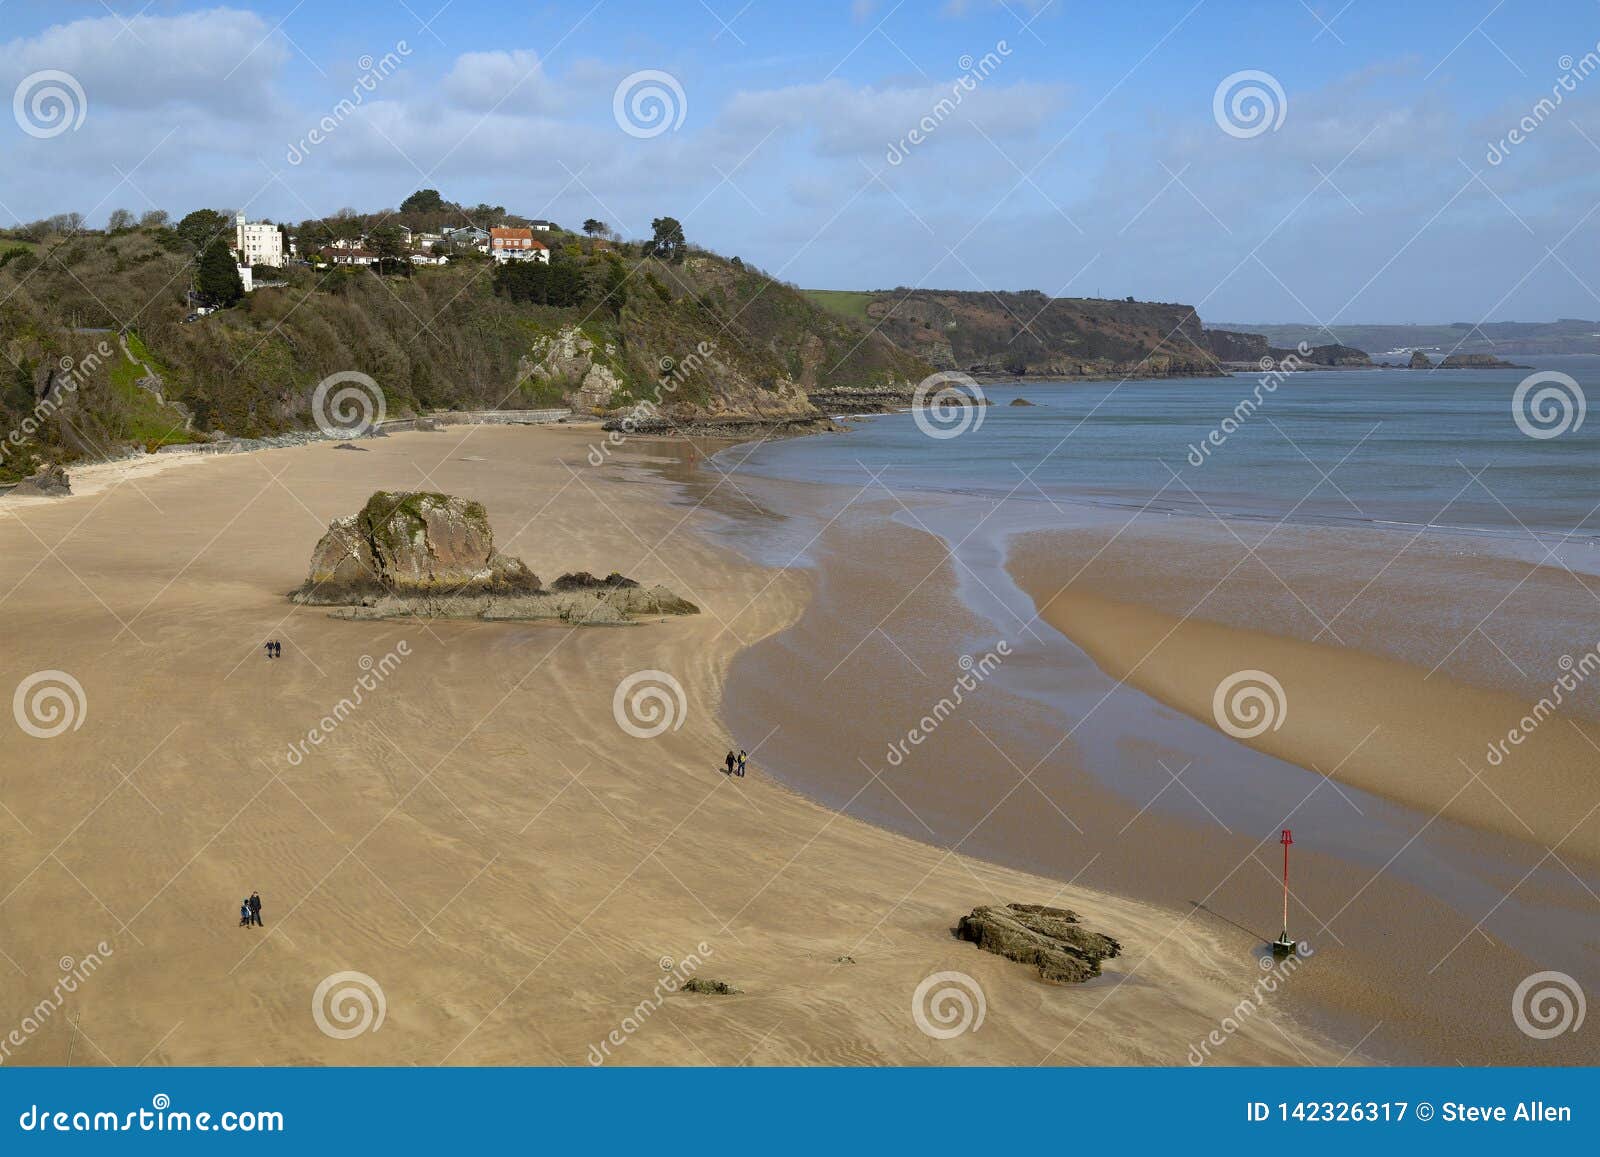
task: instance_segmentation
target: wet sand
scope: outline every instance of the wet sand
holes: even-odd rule
[[[1122,898],[1107,888],[999,866],[837,814],[767,776],[764,737],[726,729],[722,685],[736,656],[803,619],[815,591],[812,575],[754,564],[711,542],[706,528],[743,505],[725,493],[695,510],[668,483],[623,466],[587,467],[592,430],[479,428],[389,436],[353,453],[324,444],[184,462],[57,501],[0,505],[0,595],[7,687],[41,671],[66,671],[84,688],[77,727],[45,740],[14,730],[0,750],[0,1028],[9,1064],[586,1064],[613,1032],[609,1064],[1178,1064],[1234,1011],[1260,975],[1255,934],[1185,907]],[[343,622],[285,601],[324,527],[379,489],[434,488],[483,500],[503,547],[546,575],[577,568],[668,584],[706,609],[692,619],[609,630],[519,624]],[[1027,969],[952,939],[948,928],[975,905],[1008,899],[1068,905],[1127,946],[1103,979],[1077,989],[1042,985]],[[1353,1022],[1336,1039],[1274,999],[1227,1035],[1220,1063],[1330,1063],[1367,1056]],[[612,695],[622,678],[645,668],[669,672],[686,692],[682,726],[649,740],[627,735],[613,718]],[[919,982],[949,969],[970,974],[987,1000],[982,1028],[942,1041],[919,1031],[911,1007]],[[318,1027],[317,988],[341,973],[364,973],[382,992],[382,1026],[341,1039]],[[738,985],[741,996],[657,995],[661,979],[693,953],[698,975]],[[898,688],[880,686],[854,699],[851,717],[901,729]],[[403,641],[406,652],[348,717],[322,722]],[[729,781],[716,765],[735,739],[755,752],[750,778]],[[62,970],[80,970],[93,954],[99,967],[44,1016]],[[259,889],[265,928],[238,928],[239,898]],[[337,1030],[357,1006],[323,1001],[322,1020]],[[320,726],[327,736],[296,763],[288,746]],[[808,701],[771,737],[810,727]],[[285,657],[267,661],[260,644],[276,637]]]
[[[816,571],[816,595],[797,622],[736,658],[727,690],[729,717],[741,742],[784,720],[765,748],[776,774],[813,798],[942,847],[1190,912],[1185,928],[1217,935],[1236,964],[1278,932],[1280,827],[1296,828],[1293,929],[1316,953],[1279,1002],[1346,1047],[1387,1061],[1439,1063],[1594,1063],[1596,1047],[1580,1034],[1536,1042],[1516,1029],[1510,996],[1524,976],[1550,967],[1595,984],[1593,868],[1575,855],[1547,856],[1520,825],[1487,829],[1404,805],[1407,796],[1343,787],[1242,745],[1151,700],[1136,679],[1123,686],[1087,642],[1076,648],[1030,610],[976,614],[965,597],[1006,579],[948,554],[945,543],[919,525],[930,510],[804,484],[740,482],[781,509],[816,512],[822,528],[808,553]],[[1093,572],[1123,598],[1082,604],[1082,620],[1060,624],[1070,638],[1122,628],[1119,605],[1201,589],[1219,577],[1156,535],[1114,554],[1124,566]],[[1115,529],[1071,536],[1050,534],[1013,540],[1011,567],[1027,591],[1054,579],[1058,588],[1104,545]],[[1406,649],[1431,635],[1425,621],[1394,602],[1390,610],[1410,623],[1404,635],[1362,614],[1340,624],[1345,641],[1375,633]],[[998,670],[948,712],[935,712],[965,669],[1004,638],[1012,649]],[[1346,598],[1371,576],[1306,554],[1307,541],[1284,542],[1306,570],[1328,572]],[[1281,599],[1243,581],[1227,588],[1239,611],[1278,625]],[[1584,813],[1571,795],[1529,815],[1565,834]],[[1472,694],[1471,686],[1436,674],[1438,696]],[[1548,790],[1582,792],[1582,779],[1544,781]],[[1351,663],[1396,660],[1351,649]],[[913,728],[926,732],[927,741],[897,748]],[[1571,580],[1542,574],[1522,589]],[[1173,651],[1167,670],[1195,662]],[[1435,592],[1417,585],[1416,597],[1437,602]]]
[[[1363,565],[1350,552],[1286,541],[1258,559],[1239,541],[1230,549],[1214,540],[1212,559],[1136,532],[1109,549],[1098,535],[1019,547],[1011,569],[1046,621],[1077,643],[1110,675],[1262,751],[1417,809],[1538,845],[1556,854],[1600,863],[1600,660],[1594,631],[1585,636],[1589,576],[1475,559],[1479,579],[1499,568],[1500,591],[1518,584],[1529,616],[1565,595],[1573,633],[1551,641],[1515,618],[1518,610],[1475,598],[1467,582],[1437,597],[1485,608],[1484,624],[1470,627],[1423,605],[1407,571],[1426,561],[1437,583],[1455,561],[1421,555],[1347,594]],[[1153,562],[1160,557],[1184,559],[1152,583]],[[1302,571],[1291,584],[1282,572],[1292,548]],[[1255,676],[1236,677],[1252,670],[1270,676],[1277,688]],[[1374,555],[1404,543],[1371,544]],[[1215,694],[1235,678],[1219,709]],[[1290,623],[1286,599],[1298,604]],[[1475,657],[1486,646],[1498,654]]]

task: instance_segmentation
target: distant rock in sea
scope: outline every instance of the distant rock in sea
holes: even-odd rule
[[[1482,353],[1448,354],[1440,364],[1440,368],[1451,369],[1477,369],[1500,368],[1527,369],[1531,367],[1503,360],[1489,354]]]
[[[1408,368],[1413,369],[1428,369],[1432,368],[1433,364],[1426,354],[1421,350],[1414,350],[1411,356]]]
[[[375,492],[359,513],[335,520],[314,549],[306,582],[289,596],[298,604],[337,607],[339,618],[378,619],[413,616],[499,620],[554,619],[590,624],[627,622],[634,615],[698,614],[698,608],[662,586],[647,588],[615,572],[602,580],[583,572],[560,576],[549,590],[522,560],[496,550],[486,510],[480,502],[435,492]]]
[[[1031,407],[1037,405],[1022,397],[1019,397],[1012,400],[1008,405],[1015,407]]]
[[[67,471],[59,465],[48,465],[33,475],[24,479],[15,486],[11,493],[18,496],[57,497],[68,496],[72,493]]]
[[[1078,915],[1070,910],[1031,904],[1014,903],[1001,906],[981,906],[962,918],[953,933],[960,939],[970,941],[985,950],[1037,968],[1042,979],[1058,983],[1080,983],[1101,974],[1101,960],[1118,956],[1122,949],[1119,942],[1107,936],[1082,929]]]

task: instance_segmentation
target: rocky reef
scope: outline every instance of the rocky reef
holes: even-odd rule
[[[615,571],[603,579],[581,571],[562,575],[547,588],[525,563],[496,549],[487,513],[480,502],[436,492],[375,492],[357,514],[335,520],[314,549],[306,582],[289,596],[299,604],[335,607],[339,618],[380,619],[412,616],[498,620],[556,619],[583,624],[614,624],[645,616],[699,613],[697,607],[661,586],[647,588]]]
[[[1069,910],[1032,904],[1013,903],[1002,906],[980,906],[961,919],[953,932],[957,938],[971,942],[985,950],[1037,968],[1042,979],[1056,983],[1080,983],[1101,974],[1101,961],[1120,954],[1122,945],[1111,937],[1084,929],[1077,914]]]

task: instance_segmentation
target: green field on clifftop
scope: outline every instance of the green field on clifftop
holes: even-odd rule
[[[852,320],[865,322],[869,320],[867,308],[870,303],[877,295],[873,292],[807,289],[800,291],[815,304],[835,314]]]

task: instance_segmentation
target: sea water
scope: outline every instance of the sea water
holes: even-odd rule
[[[1079,383],[1035,382],[978,386],[990,405],[939,424],[906,412],[857,420],[844,437],[771,442],[718,454],[715,467],[780,478],[858,486],[876,477],[895,490],[957,492],[1020,506],[1056,501],[1225,517],[1387,526],[1577,541],[1600,540],[1600,415],[1588,419],[1586,390],[1600,396],[1600,356],[1543,356],[1529,369],[1441,370],[1355,370]],[[1564,411],[1552,397],[1545,407],[1554,419],[1541,424],[1529,412],[1547,382],[1535,383],[1518,403],[1518,386],[1534,372],[1563,373],[1577,383]],[[1012,407],[1019,396],[1033,405]]]

